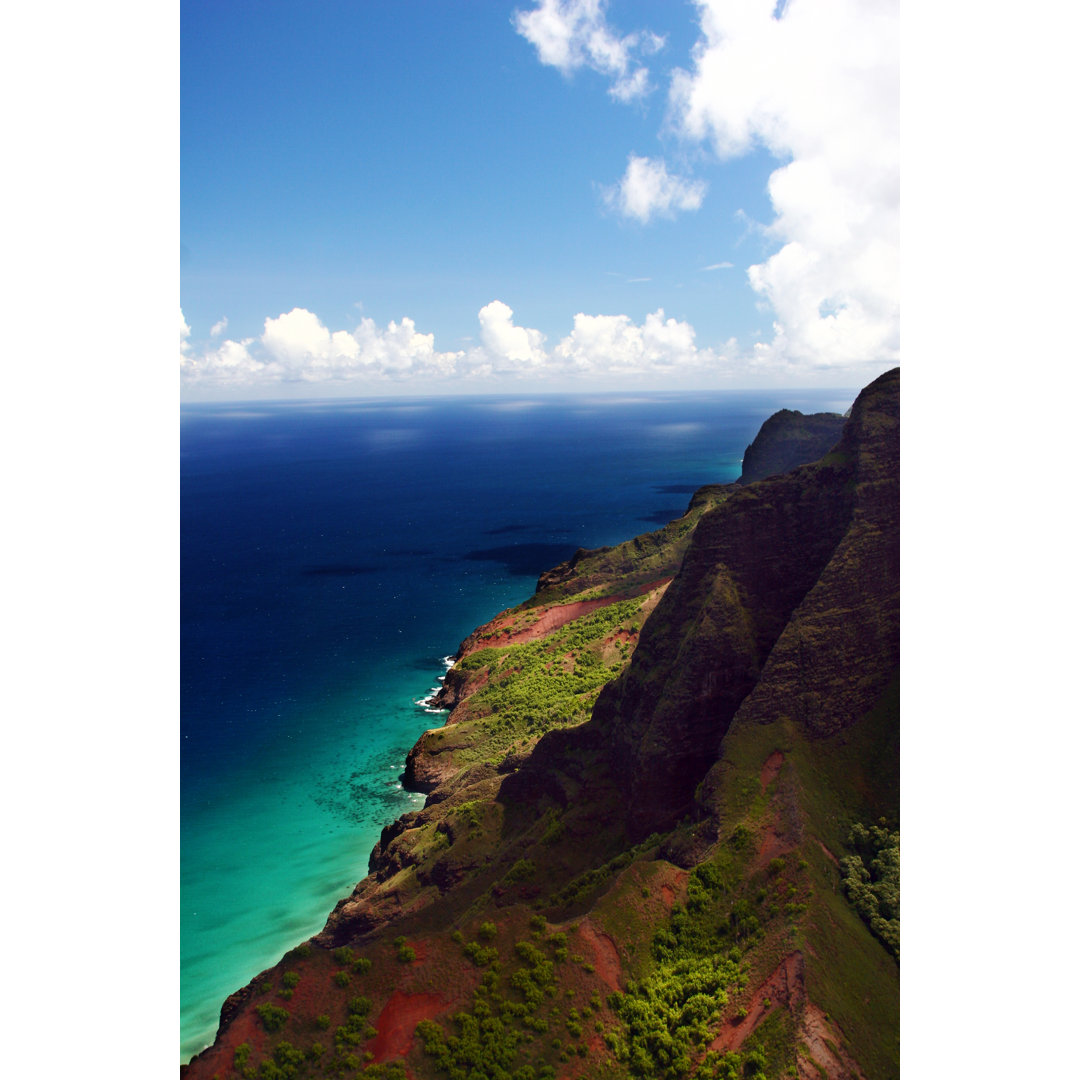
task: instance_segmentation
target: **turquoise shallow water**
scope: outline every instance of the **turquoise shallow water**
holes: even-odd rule
[[[224,791],[184,817],[182,841],[182,937],[185,947],[181,975],[183,1059],[202,1048],[216,1029],[220,1002],[260,970],[277,961],[288,948],[318,931],[332,907],[365,873],[367,856],[384,824],[422,802],[424,797],[402,791],[398,778],[404,766],[404,732],[418,732],[437,719],[411,703],[434,685],[435,669],[352,694],[344,693],[309,711],[304,727],[236,775]]]
[[[419,705],[445,669],[443,660],[474,627],[533,592],[537,575],[583,546],[609,545],[656,527],[681,514],[696,486],[736,479],[742,453],[764,419],[779,407],[845,410],[854,396],[837,391],[808,394],[656,394],[619,398],[583,397],[187,407],[181,416],[181,1060],[212,1042],[223,999],[322,926],[331,908],[366,873],[368,856],[383,826],[424,800],[399,786],[406,753],[422,730],[442,722]]]

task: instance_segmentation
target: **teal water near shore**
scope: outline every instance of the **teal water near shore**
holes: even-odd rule
[[[182,716],[181,730],[181,1061],[212,1041],[223,999],[322,926],[331,908],[366,874],[368,855],[384,825],[424,801],[399,783],[406,753],[422,731],[443,721],[420,704],[445,670],[444,658],[476,626],[532,593],[537,575],[583,546],[611,545],[681,515],[695,487],[736,479],[743,451],[764,419],[779,407],[844,411],[855,395],[820,391],[792,393],[637,394],[621,398],[578,397],[184,407],[181,419]]]

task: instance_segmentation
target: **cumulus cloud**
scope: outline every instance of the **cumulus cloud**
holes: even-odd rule
[[[223,317],[221,320],[213,325],[210,331],[210,337],[218,337],[227,329],[228,323],[227,317]]]
[[[565,76],[584,66],[612,79],[609,95],[621,102],[631,102],[646,95],[651,89],[648,69],[637,61],[634,54],[652,55],[665,45],[665,38],[648,31],[637,32],[621,36],[608,25],[606,16],[607,0],[539,0],[537,7],[527,12],[516,11],[514,17],[515,30],[535,46],[540,62],[558,68]]]
[[[495,371],[519,370],[542,367],[547,359],[543,346],[545,338],[538,330],[521,327],[513,324],[513,309],[496,299],[481,309],[478,315],[482,348],[480,357],[472,356],[476,369],[489,368]]]
[[[620,183],[604,190],[604,199],[607,205],[625,217],[632,218],[644,224],[656,216],[674,217],[675,211],[695,211],[701,206],[706,190],[705,182],[695,180],[688,180],[668,173],[665,162],[631,154],[624,174]]]
[[[348,369],[357,365],[360,355],[359,345],[355,337],[346,331],[331,333],[315,314],[303,308],[295,308],[289,312],[265,321],[261,342],[274,362],[284,370],[299,377],[314,380],[329,376],[335,370]]]
[[[748,269],[750,284],[775,312],[773,340],[756,345],[758,361],[820,366],[843,365],[861,361],[894,362],[899,358],[899,11],[897,0],[790,0],[777,19],[772,0],[697,0],[703,34],[693,53],[693,70],[675,72],[669,99],[672,123],[685,137],[709,144],[721,159],[744,154],[760,144],[785,163],[769,179],[769,193],[776,215],[765,232],[781,246],[769,259]]]
[[[434,335],[419,333],[410,317],[380,327],[367,317],[353,331],[331,331],[314,313],[300,307],[266,320],[260,337],[204,343],[201,349],[189,343],[190,331],[182,315],[180,370],[185,385],[230,391],[270,389],[287,384],[334,383],[360,392],[387,380],[427,380],[460,376],[482,383],[524,377],[543,380],[563,376],[599,376],[610,373],[663,377],[725,367],[728,355],[696,347],[694,327],[657,309],[637,325],[628,315],[575,315],[571,332],[550,349],[541,331],[514,323],[514,311],[501,300],[493,300],[478,312],[480,344],[466,351],[444,352],[435,349]]]
[[[636,326],[627,315],[575,315],[573,331],[554,348],[553,356],[566,370],[581,373],[617,372],[632,374],[681,371],[715,362],[717,358],[712,350],[699,351],[695,345],[695,333],[691,324],[666,317],[662,308],[646,316],[644,324]]]
[[[190,384],[208,380],[223,387],[239,387],[257,384],[266,367],[248,351],[254,339],[239,341],[227,340],[219,346],[194,355],[189,352],[181,357],[180,371],[184,382]]]
[[[371,318],[364,318],[353,331],[340,330],[331,332],[313,312],[296,307],[289,312],[265,320],[261,337],[227,341],[195,354],[185,337],[186,350],[182,344],[181,373],[186,381],[235,386],[243,384],[255,387],[278,383],[346,382],[364,378],[379,380],[452,374],[462,353],[440,353],[434,349],[434,335],[419,333],[412,319],[391,320],[385,328],[379,328]]]

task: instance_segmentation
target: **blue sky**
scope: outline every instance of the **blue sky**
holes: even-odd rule
[[[186,399],[529,389],[858,384],[898,362],[898,23],[894,0],[790,0],[777,19],[768,0],[469,2],[184,2],[180,5],[181,374]]]

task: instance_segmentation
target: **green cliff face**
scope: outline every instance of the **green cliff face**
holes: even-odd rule
[[[805,415],[798,411],[784,409],[767,419],[753,442],[746,449],[743,460],[743,470],[738,482],[745,484],[786,472],[801,465],[816,462],[835,446],[843,431],[845,418],[839,414],[825,413]]]
[[[480,628],[464,643],[442,694],[449,722],[424,734],[409,757],[409,777],[429,795],[425,807],[388,826],[371,857],[371,873],[336,908],[323,932],[227,1001],[217,1042],[189,1066],[188,1078],[389,1076],[536,1079],[543,1077],[890,1077],[899,1076],[899,373],[894,370],[864,389],[825,459],[750,485],[703,489],[678,522],[613,548],[582,552],[542,577],[535,596]]]

